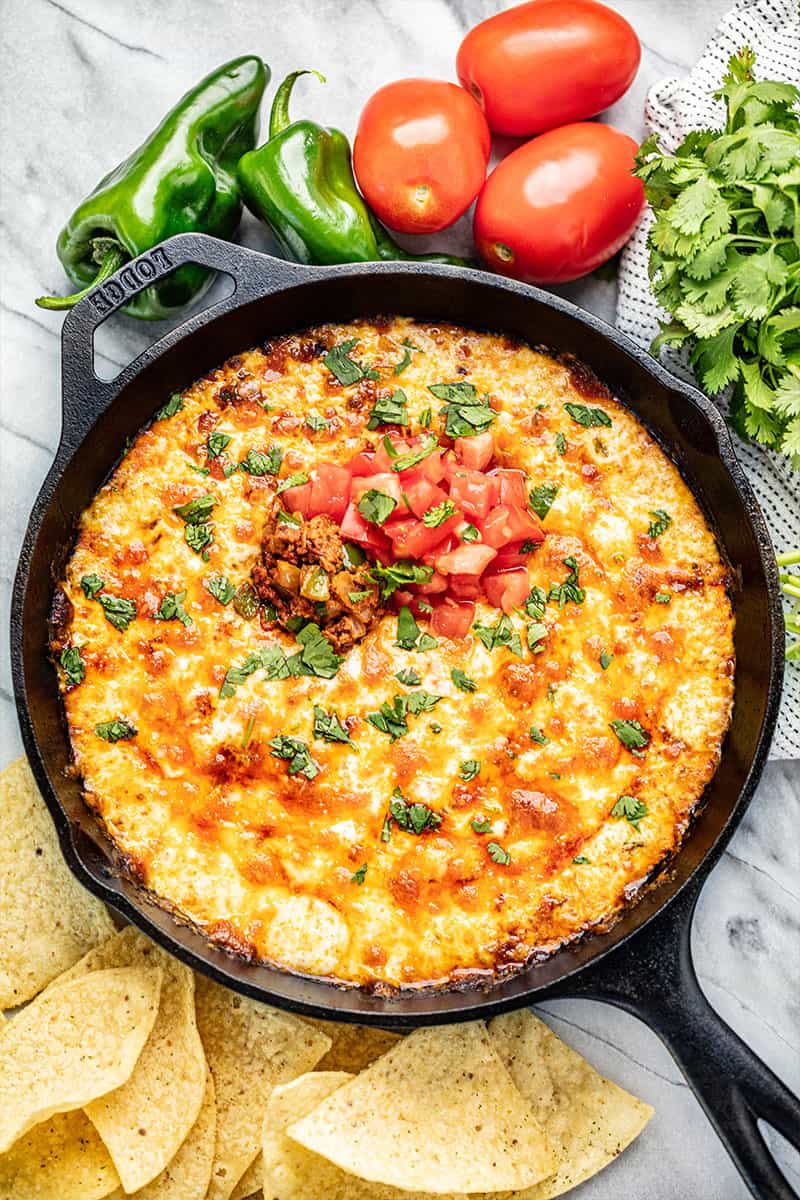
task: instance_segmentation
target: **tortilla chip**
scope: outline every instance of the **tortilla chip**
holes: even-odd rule
[[[61,979],[72,979],[97,970],[134,965],[157,966],[164,972],[158,1016],[133,1073],[124,1086],[84,1106],[110,1153],[124,1189],[130,1193],[145,1186],[164,1171],[177,1152],[197,1119],[205,1092],[207,1068],[195,1018],[193,973],[130,925],[102,945],[91,951]],[[48,994],[62,985],[58,979],[49,987]]]
[[[197,1021],[209,1066],[215,1082],[217,1110],[216,1146],[208,1200],[228,1200],[236,1185],[255,1159],[260,1148],[263,1118],[272,1088],[312,1069],[330,1048],[330,1039],[300,1019],[239,995],[201,976],[196,976]]]
[[[157,1178],[134,1194],[133,1200],[205,1200],[211,1175],[215,1141],[216,1109],[213,1079],[207,1071],[205,1094],[197,1119],[185,1140],[168,1166]]]
[[[359,1178],[413,1191],[441,1193],[513,1190],[530,1186],[552,1173],[556,1162],[530,1105],[522,1096],[493,1048],[482,1021],[467,1024],[415,1031],[322,1102],[317,1108],[288,1127],[289,1137]]]
[[[122,1085],[130,1077],[157,1016],[162,974],[160,969],[137,966],[97,972],[88,977],[71,980],[39,997],[5,1026],[0,1034],[0,1154],[8,1150],[17,1138],[57,1113],[72,1111]]]
[[[576,1052],[559,1039],[546,1024],[526,1009],[494,1018],[488,1026],[490,1039],[522,1094],[530,1101],[543,1124],[558,1161],[557,1171],[553,1178],[521,1192],[514,1200],[548,1200],[565,1192],[601,1170],[637,1137],[654,1113],[653,1109],[598,1073]]]
[[[331,1038],[332,1047],[315,1068],[321,1072],[345,1071],[356,1075],[376,1059],[380,1057],[395,1045],[402,1035],[375,1027],[309,1018],[303,1018]]]
[[[0,1156],[0,1200],[99,1200],[110,1195],[119,1184],[119,1178],[108,1153],[92,1124],[79,1108],[72,1112],[60,1113],[35,1126],[14,1144],[7,1154]]]
[[[15,1007],[30,999],[93,946],[114,934],[115,927],[104,905],[79,884],[65,864],[52,820],[36,785],[26,759],[22,756],[0,773],[0,1010]]]
[[[246,1200],[257,1195],[261,1196],[262,1183],[264,1172],[263,1157],[260,1151],[256,1158],[241,1178],[231,1194],[230,1200]]]
[[[370,1182],[354,1177],[327,1160],[305,1149],[285,1134],[287,1127],[306,1115],[353,1076],[343,1072],[313,1072],[275,1089],[268,1104],[264,1128],[263,1152],[265,1196],[282,1200],[416,1200],[434,1200],[430,1192],[408,1192],[383,1184]],[[435,1200],[509,1200],[515,1194],[510,1192],[493,1192],[467,1197],[462,1193],[437,1194]]]

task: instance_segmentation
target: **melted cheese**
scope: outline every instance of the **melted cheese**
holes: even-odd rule
[[[78,687],[62,688],[75,758],[89,802],[148,887],[224,946],[299,971],[378,986],[441,983],[510,970],[609,920],[677,847],[717,763],[733,695],[733,621],[724,566],[701,511],[675,468],[634,417],[577,369],[503,337],[397,319],[326,327],[235,358],[186,390],[182,410],[144,430],[84,515],[62,586],[73,607],[66,639],[81,648],[87,675]],[[229,435],[228,461],[280,444],[284,452],[281,478],[325,460],[342,461],[382,435],[366,431],[371,403],[363,385],[342,388],[319,358],[324,346],[357,337],[356,357],[378,367],[382,385],[404,387],[413,425],[426,408],[440,410],[427,385],[465,377],[491,396],[500,413],[493,427],[499,463],[525,469],[532,483],[557,483],[559,493],[543,525],[548,538],[530,560],[530,582],[546,589],[567,577],[563,559],[574,554],[587,597],[582,605],[547,603],[545,652],[516,657],[505,648],[488,651],[474,634],[421,653],[396,647],[396,616],[388,615],[348,654],[336,677],[269,680],[257,670],[226,700],[218,694],[227,669],[269,643],[294,651],[294,639],[217,603],[203,583],[221,574],[240,584],[259,556],[265,499],[276,480],[237,472],[225,479],[218,459],[205,479],[190,468],[206,465],[205,443],[212,429]],[[416,670],[426,691],[443,697],[434,711],[409,718],[409,733],[393,743],[364,718],[405,689],[394,676],[405,667]],[[208,562],[190,549],[174,507],[210,490],[217,497]],[[388,842],[380,836],[394,788],[442,815],[441,827],[417,836],[394,827]],[[125,632],[116,631],[80,586],[82,575],[101,576],[107,593],[135,599],[138,615]],[[279,733],[304,740],[321,769],[314,781],[290,775],[268,744]],[[312,738],[314,703],[352,719],[353,748]],[[615,719],[637,719],[652,737],[640,758],[622,746],[609,725]],[[165,593],[184,591],[191,626],[152,619]],[[603,407],[612,427],[584,428],[566,414],[566,402]],[[96,724],[125,718],[138,732],[131,740],[106,743],[95,734]],[[633,795],[648,807],[638,827],[610,814],[620,795]],[[654,508],[668,511],[673,521],[657,540],[646,536]],[[392,375],[406,337],[419,350],[398,380]],[[477,778],[463,783],[458,765],[473,758],[482,764]],[[479,684],[466,694],[451,680],[456,666]],[[494,862],[486,847],[494,839],[511,856],[508,864]],[[304,421],[310,411],[328,419],[328,428],[313,432]],[[477,834],[470,823],[479,816],[492,820],[491,834]],[[477,619],[493,625],[499,613],[480,605]],[[654,591],[671,593],[670,604],[653,603]],[[531,739],[532,725],[543,731],[545,745]],[[614,656],[605,671],[598,662],[604,650]]]

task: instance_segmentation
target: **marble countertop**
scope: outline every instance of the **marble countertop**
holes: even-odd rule
[[[62,220],[93,182],[128,152],[187,87],[218,63],[242,53],[257,52],[269,63],[276,80],[295,67],[316,67],[328,76],[326,88],[305,79],[298,86],[295,107],[351,132],[363,101],[385,80],[410,74],[454,78],[454,53],[466,27],[504,6],[494,0],[268,0],[5,0],[2,75],[5,102],[0,106],[1,252],[0,467],[4,513],[0,529],[0,619],[7,630],[12,578],[30,507],[55,451],[60,429],[58,316],[35,309],[32,298],[64,286],[53,248]],[[693,950],[702,987],[713,1006],[794,1091],[800,1090],[800,763],[771,763],[745,819],[705,886],[694,921]],[[604,1073],[653,1104],[658,1114],[635,1145],[599,1176],[573,1193],[582,1200],[678,1200],[744,1200],[748,1193],[667,1051],[644,1024],[608,1006],[585,1001],[558,1001],[541,1006],[552,1026]],[[636,137],[641,134],[644,95],[651,84],[666,75],[683,74],[694,63],[727,5],[726,0],[613,1],[636,27],[643,44],[642,64],[634,86],[607,118]],[[123,318],[106,323],[97,340],[97,370],[110,378],[159,332]],[[0,659],[0,766],[21,750],[5,653]],[[570,298],[613,321],[615,285],[591,280],[562,288]],[[800,1160],[779,1146],[780,1160],[794,1186],[800,1188]],[[269,248],[264,231],[248,220],[241,234],[248,245]],[[467,225],[449,234],[448,245],[466,248]]]

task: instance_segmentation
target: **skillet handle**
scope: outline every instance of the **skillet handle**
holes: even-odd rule
[[[194,313],[144,352],[148,357],[215,317],[233,310],[249,300],[299,283],[310,277],[312,269],[200,233],[183,233],[170,238],[125,264],[67,313],[62,330],[62,384],[64,404],[64,432],[76,446],[128,377],[136,372],[143,356],[130,363],[113,382],[100,379],[94,370],[94,335],[97,328],[137,293],[186,264],[197,264],[231,276],[234,286],[232,292]]]
[[[756,1123],[760,1119],[768,1122],[800,1152],[800,1101],[712,1008],[699,986],[691,955],[691,921],[701,886],[691,880],[675,900],[635,937],[552,990],[548,995],[592,998],[611,1003],[644,1020],[665,1043],[724,1144],[753,1196],[760,1200],[797,1200],[797,1195],[778,1168]]]

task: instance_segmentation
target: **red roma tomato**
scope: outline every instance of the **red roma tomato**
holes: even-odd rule
[[[551,131],[518,148],[497,165],[484,186],[475,211],[474,234],[479,255],[491,269],[514,278],[536,283],[557,283],[576,279],[590,272],[614,255],[630,237],[644,204],[643,183],[632,175],[637,144],[632,138],[607,125],[585,121]]]
[[[456,61],[459,80],[481,105],[493,132],[523,137],[596,115],[618,100],[628,89],[638,69],[641,51],[635,31],[621,15],[594,0],[534,0],[495,15],[475,27],[462,42]]]
[[[394,230],[411,234],[427,234],[447,228],[467,210],[483,184],[490,150],[490,131],[477,103],[454,83],[425,79],[405,79],[384,86],[373,95],[362,112],[354,144],[353,163],[360,190],[381,221]]]

